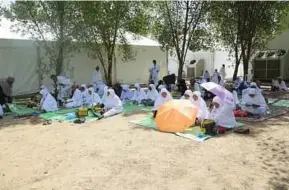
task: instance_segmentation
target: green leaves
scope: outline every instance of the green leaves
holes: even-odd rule
[[[183,67],[188,49],[195,51],[203,48],[203,40],[208,39],[200,37],[207,34],[206,31],[205,19],[206,11],[208,4],[207,2],[199,1],[163,1],[161,2],[156,2],[156,10],[155,18],[153,26],[153,33],[162,45],[164,49],[171,50],[169,51],[175,50],[179,63],[179,72],[178,74],[179,80],[182,75]]]
[[[272,2],[274,1],[226,1],[222,2],[211,2],[209,11],[208,12],[208,21],[211,26],[215,37],[220,40],[221,44],[230,50],[234,52],[235,62],[237,67],[242,59],[244,67],[244,74],[248,73],[248,66],[251,55],[258,49],[264,49],[269,39],[270,40],[281,30],[280,23],[280,18],[284,17],[284,10],[288,8],[288,3],[280,1]]]

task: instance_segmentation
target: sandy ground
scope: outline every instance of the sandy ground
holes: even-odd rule
[[[50,190],[134,190],[138,189],[143,190],[233,190],[237,189],[244,190],[289,190],[289,115],[252,126],[250,135],[242,135],[232,133],[200,143],[187,140],[177,136],[145,129],[128,124],[129,120],[144,117],[140,114],[127,117],[117,116],[104,120],[81,125],[56,123],[48,126],[38,125],[32,125],[28,122],[18,121],[8,127],[2,127],[0,131],[0,189],[19,190],[33,189]]]

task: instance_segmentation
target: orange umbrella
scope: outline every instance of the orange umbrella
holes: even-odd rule
[[[166,132],[182,132],[187,128],[193,125],[195,122],[198,110],[197,109],[189,100],[172,100],[160,106],[157,112],[156,121],[156,125],[158,129],[158,130]]]

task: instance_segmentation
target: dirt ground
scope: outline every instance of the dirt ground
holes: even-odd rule
[[[24,190],[28,189],[55,190],[147,190],[238,190],[289,190],[289,115],[276,118],[266,122],[253,125],[248,125],[251,130],[251,135],[243,135],[231,133],[218,137],[210,139],[202,143],[187,140],[177,136],[136,127],[128,123],[129,120],[140,118],[145,115],[140,114],[126,117],[118,115],[105,120],[81,124],[55,123],[47,126],[31,124],[22,120],[16,121],[8,126],[4,126],[2,120],[2,127],[0,131],[0,190]]]

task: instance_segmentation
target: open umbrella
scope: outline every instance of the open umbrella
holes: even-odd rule
[[[166,132],[182,132],[184,131],[195,123],[196,117],[198,111],[197,109],[190,101],[186,100],[172,100],[160,106],[157,113],[156,120],[156,125],[158,130]]]
[[[214,94],[220,98],[221,99],[230,104],[234,104],[234,98],[232,93],[230,92],[225,88],[224,87],[217,84],[213,82],[207,82],[200,85],[208,91]]]

